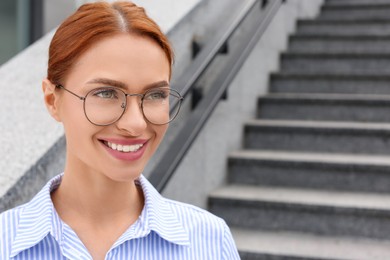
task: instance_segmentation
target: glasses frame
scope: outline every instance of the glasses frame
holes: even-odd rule
[[[85,96],[81,96],[69,90],[62,85],[58,84],[54,86],[59,89],[62,89],[76,97],[82,101],[83,101],[83,108],[84,114],[88,121],[92,124],[98,126],[108,126],[113,124],[117,122],[121,119],[125,112],[127,107],[127,97],[131,97],[133,96],[140,97],[141,103],[140,101],[141,106],[140,106],[144,119],[148,122],[154,125],[164,125],[168,124],[174,120],[179,113],[181,106],[181,104],[184,99],[180,94],[179,92],[175,90],[168,87],[159,87],[162,88],[170,89],[171,94],[173,92],[178,99],[178,102],[174,105],[179,106],[175,114],[168,122],[161,124],[157,124],[150,121],[145,115],[143,106],[143,102],[144,98],[149,91],[151,91],[152,90],[148,90],[143,94],[132,94],[124,92],[122,89],[114,87],[109,87],[122,92],[125,96],[125,100],[124,107],[122,103],[122,105],[123,111],[119,117],[114,121],[112,123],[104,124],[97,124],[91,121],[86,112],[85,104],[86,104],[85,100],[91,92],[96,90],[97,89],[93,89],[89,91],[88,92]]]

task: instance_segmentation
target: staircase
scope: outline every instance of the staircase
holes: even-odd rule
[[[299,21],[296,35],[291,36],[288,52],[281,56],[281,68],[279,73],[271,75],[270,93],[258,99],[258,118],[246,123],[243,150],[232,153],[228,160],[228,184],[209,195],[209,210],[224,218],[231,228],[241,255],[243,259],[390,259],[390,0],[327,0],[316,20]]]

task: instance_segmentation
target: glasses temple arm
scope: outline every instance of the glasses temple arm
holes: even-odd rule
[[[73,92],[67,89],[63,86],[58,84],[57,86],[56,84],[56,88],[58,88],[62,89],[75,96],[81,100],[85,100],[85,97],[80,96]]]

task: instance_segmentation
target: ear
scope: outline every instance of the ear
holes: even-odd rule
[[[45,79],[42,82],[42,89],[44,96],[44,101],[47,109],[50,114],[56,121],[61,122],[61,120],[59,114],[59,101],[60,101],[58,93],[56,93],[56,86],[49,81],[51,80]]]

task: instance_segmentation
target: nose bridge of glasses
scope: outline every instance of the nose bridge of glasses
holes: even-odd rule
[[[133,94],[125,93],[126,98],[127,97],[131,97],[136,96],[141,98],[145,95],[141,94]]]
[[[125,93],[126,101],[128,101],[127,98],[130,97],[137,97],[141,98],[139,100],[139,105],[141,105],[142,101],[142,100],[144,96],[143,94],[135,94]]]
[[[127,98],[130,97],[138,97],[140,98],[136,100],[138,106],[142,111],[142,100],[144,95],[142,94],[135,94],[123,93],[125,94],[125,98],[124,103],[121,104],[121,106],[122,108],[127,110],[127,109],[131,103]]]

